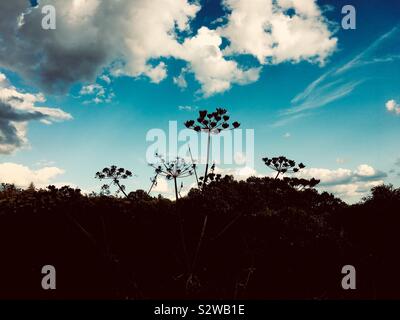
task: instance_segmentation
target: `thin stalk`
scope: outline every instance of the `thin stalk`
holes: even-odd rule
[[[150,188],[147,193],[149,195],[155,185],[157,180],[158,175],[157,173],[154,179]]]
[[[198,243],[195,254],[193,260],[191,268],[191,272],[193,272],[196,264],[197,262],[197,260],[201,247],[204,237],[207,224],[208,218],[208,216],[206,216],[204,220],[202,229]]]
[[[177,183],[177,179],[178,178],[174,177],[175,194],[176,198],[176,202],[178,202],[178,190]]]
[[[194,167],[195,179],[196,177],[197,186],[199,186],[199,182],[196,168],[194,165],[193,169]],[[194,162],[190,146],[189,147],[189,151],[192,163],[193,166]]]
[[[97,243],[93,235],[86,230],[75,218],[68,213],[66,213],[67,218],[74,223],[77,228],[90,240],[92,244],[96,247]]]
[[[278,169],[277,176],[276,174],[275,180],[276,180],[281,172],[282,166],[282,165],[281,163]]]
[[[128,196],[124,190],[121,186],[118,181],[115,181],[116,185],[118,186],[120,190],[124,195],[127,199],[128,197]]]
[[[208,133],[207,146],[207,155],[206,166],[205,170],[204,181],[203,188],[205,188],[207,180],[208,170],[209,165],[210,147],[211,136],[211,132],[209,129]]]
[[[242,213],[239,214],[226,225],[225,226],[216,236],[212,238],[212,242],[213,241],[219,238],[220,237],[242,216]]]

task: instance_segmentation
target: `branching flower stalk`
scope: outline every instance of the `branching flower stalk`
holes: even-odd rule
[[[167,178],[167,180],[173,180],[174,182],[175,193],[176,201],[178,201],[179,197],[178,187],[177,180],[179,179],[188,177],[192,175],[194,171],[194,164],[190,164],[185,162],[185,160],[179,157],[171,161],[166,161],[161,155],[157,154],[156,155],[158,162],[154,164],[150,164],[155,170],[156,175],[153,181],[153,187],[158,176],[163,176]]]
[[[188,148],[191,159],[193,166],[193,168],[196,180],[197,185],[199,188],[199,180],[197,172],[197,166],[194,161],[190,146]]]
[[[191,129],[197,132],[203,132],[207,134],[207,146],[206,165],[205,169],[204,178],[203,189],[206,185],[208,174],[209,166],[211,154],[210,155],[211,139],[211,134],[218,134],[225,130],[232,130],[240,127],[240,123],[235,121],[230,125],[228,122],[230,117],[227,113],[227,109],[217,108],[215,112],[210,113],[206,110],[199,111],[199,117],[195,120],[189,120],[185,122],[185,126],[189,129]]]
[[[118,187],[118,189],[117,193],[122,192],[127,199],[129,197],[125,191],[125,185],[121,184],[119,180],[124,180],[129,178],[133,176],[132,172],[123,168],[118,168],[117,166],[113,165],[112,166],[104,168],[101,172],[97,172],[95,176],[95,178],[96,178],[102,181],[103,180],[111,180],[110,184],[105,184],[102,186],[102,190],[108,192],[109,194],[109,189],[112,184],[113,184]]]
[[[150,180],[152,183],[147,193],[149,196],[151,192],[154,187],[157,186],[157,179],[159,174],[157,172],[153,178],[150,178]]]
[[[286,173],[296,173],[305,168],[305,166],[303,163],[299,163],[297,167],[296,166],[296,162],[293,160],[287,159],[287,158],[283,156],[279,156],[279,157],[268,158],[264,158],[262,159],[265,165],[277,172],[275,179],[278,179],[279,175],[283,175]]]
[[[183,219],[178,208],[178,204],[179,194],[177,180],[179,179],[188,177],[192,175],[194,170],[194,164],[186,163],[184,159],[177,157],[171,161],[166,161],[160,154],[155,154],[157,159],[157,163],[150,164],[155,170],[155,181],[158,176],[163,176],[167,178],[167,180],[173,180],[174,182],[176,205],[175,207],[179,217],[179,224],[180,234],[184,256],[184,259],[188,269],[188,259],[186,243],[183,224]]]

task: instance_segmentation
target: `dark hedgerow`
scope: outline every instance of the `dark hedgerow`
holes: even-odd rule
[[[172,299],[176,298],[231,299],[371,299],[400,298],[400,278],[398,274],[400,263],[398,258],[400,190],[387,185],[373,188],[371,195],[358,204],[347,205],[327,192],[320,193],[312,187],[316,182],[291,179],[278,179],[253,177],[243,181],[234,180],[230,175],[209,181],[205,190],[193,189],[179,201],[179,206],[166,199],[149,197],[144,191],[135,193],[129,200],[113,196],[83,195],[79,189],[50,187],[46,189],[22,190],[10,185],[0,185],[0,250],[2,257],[0,268],[0,298],[89,299]],[[57,290],[42,290],[40,285],[41,267],[46,264],[55,264],[57,271]],[[342,290],[340,282],[342,278],[341,268],[348,264],[355,265],[357,272],[357,290]],[[187,245],[187,262],[182,252],[181,229]],[[177,208],[182,216],[183,230],[177,223]],[[201,228],[204,216],[208,216],[207,230]],[[202,241],[199,250],[199,237]]]

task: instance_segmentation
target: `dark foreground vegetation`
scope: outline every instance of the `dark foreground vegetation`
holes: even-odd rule
[[[400,298],[400,253],[400,190],[389,186],[380,186],[372,189],[371,196],[359,204],[349,206],[327,193],[319,193],[304,181],[293,179],[250,178],[246,181],[239,182],[228,176],[210,182],[204,190],[194,189],[177,203],[161,198],[153,198],[143,191],[132,192],[125,198],[98,195],[84,196],[79,191],[66,187],[59,189],[51,187],[45,190],[21,190],[9,185],[2,185],[0,195],[0,298],[87,298],[142,299],[164,298],[259,299],[294,298],[317,299]],[[41,288],[41,267],[48,264],[55,266],[57,273],[57,289],[46,291]],[[355,266],[357,273],[357,290],[343,290],[341,286],[341,268],[349,264]]]

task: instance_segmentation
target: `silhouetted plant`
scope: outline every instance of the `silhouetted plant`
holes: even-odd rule
[[[300,171],[302,169],[306,167],[303,163],[299,163],[296,167],[296,162],[293,160],[287,159],[287,158],[283,156],[279,156],[279,157],[268,158],[264,158],[262,159],[265,165],[277,172],[275,179],[277,179],[281,173],[283,175],[286,173],[296,173]]]
[[[132,172],[123,168],[118,168],[117,166],[113,165],[112,166],[104,168],[101,172],[97,172],[95,176],[95,178],[96,178],[102,181],[103,180],[110,180],[112,181],[108,184],[104,184],[102,187],[102,193],[105,194],[109,194],[111,190],[109,190],[111,185],[114,185],[118,187],[117,193],[122,192],[127,199],[129,197],[125,191],[126,186],[120,183],[121,180],[125,180],[133,176]]]
[[[221,174],[215,174],[215,164],[214,162],[210,169],[210,173],[207,174],[207,179],[206,179],[203,177],[198,178],[201,180],[198,184],[200,187],[205,184],[209,184],[215,181],[215,182],[219,182],[221,180],[222,176]]]
[[[400,241],[399,224],[400,190],[388,185],[374,186],[369,197],[353,205],[347,205],[331,194],[318,192],[301,179],[293,178],[274,179],[267,177],[252,177],[240,182],[228,176],[210,183],[204,191],[194,188],[177,206],[169,200],[148,197],[145,192],[139,190],[129,194],[133,202],[117,197],[86,196],[69,187],[29,190],[17,188],[11,185],[0,184],[0,247],[3,260],[13,262],[0,264],[0,298],[59,298],[70,297],[72,292],[75,298],[144,299],[230,299],[266,299],[270,298],[339,299],[355,298],[354,292],[349,297],[331,274],[340,274],[337,268],[351,261],[362,262],[363,273],[373,280],[365,282],[357,291],[357,298],[399,299],[398,273],[400,262],[396,255]],[[22,274],[22,280],[31,279],[30,266],[40,266],[47,255],[54,258],[63,269],[69,270],[56,295],[43,292],[36,281],[17,281]],[[186,260],[180,256],[179,230],[175,224],[181,213],[184,220],[185,234],[190,254]],[[208,216],[209,228],[206,220],[200,229],[197,224],[204,215]]]
[[[158,176],[163,176],[167,178],[167,180],[173,180],[174,182],[176,201],[178,201],[179,195],[177,181],[179,179],[188,177],[192,175],[195,167],[194,164],[190,164],[185,162],[184,158],[177,157],[171,161],[167,161],[160,155],[156,153],[156,157],[159,161],[156,163],[150,164],[155,170],[155,176],[152,181],[152,186],[150,190],[156,185]]]
[[[156,172],[154,177],[152,177],[150,178],[151,184],[151,185],[147,193],[147,195],[150,195],[151,192],[154,187],[157,186],[157,179],[159,174]]]
[[[211,134],[218,134],[225,130],[239,128],[240,124],[236,121],[230,125],[228,121],[229,121],[231,116],[227,115],[227,110],[222,108],[217,108],[215,112],[210,113],[206,110],[199,111],[199,117],[195,120],[189,120],[184,123],[186,127],[193,130],[197,132],[204,132],[208,135],[207,142],[207,149],[206,164],[204,176],[203,186],[205,186],[208,178],[208,173],[210,158]]]
[[[198,187],[200,186],[199,184],[199,180],[197,172],[197,165],[196,165],[194,160],[193,157],[190,146],[188,147],[189,155],[190,155],[193,166],[193,169]]]

